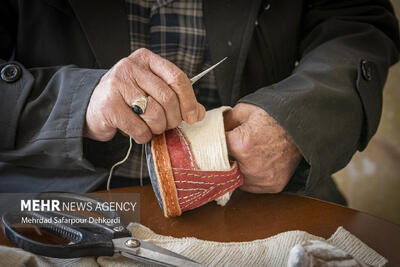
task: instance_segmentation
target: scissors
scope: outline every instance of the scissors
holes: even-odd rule
[[[66,211],[19,211],[15,212],[7,212],[2,217],[2,229],[5,236],[16,245],[25,250],[39,255],[60,258],[73,258],[91,256],[111,256],[117,253],[140,262],[150,264],[155,264],[159,266],[202,266],[202,265],[190,259],[146,241],[140,240],[132,236],[130,232],[120,223],[108,224],[79,222],[74,224],[58,223],[45,223],[52,220],[49,218],[62,217],[82,221],[86,218],[84,215],[73,213]],[[33,223],[31,224],[70,241],[70,243],[65,245],[59,244],[50,244],[44,243],[28,238],[14,229],[13,225],[21,223],[21,218],[25,216],[37,219],[41,223]],[[56,199],[62,202],[66,202],[70,201],[91,203],[94,205],[107,205],[107,203],[99,200],[82,195],[70,193],[59,192],[55,193],[40,193],[34,198],[41,200]],[[120,217],[116,211],[95,211],[105,218],[111,219]]]

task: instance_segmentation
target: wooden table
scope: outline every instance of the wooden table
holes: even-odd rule
[[[110,193],[140,193],[140,222],[159,234],[177,237],[185,237],[190,236],[206,240],[230,242],[228,241],[248,241],[270,237],[279,233],[292,230],[302,230],[321,237],[329,238],[339,226],[342,226],[389,260],[389,266],[400,266],[400,226],[395,225],[367,214],[337,205],[309,198],[289,194],[263,195],[250,194],[237,190],[225,207],[220,207],[213,202],[194,210],[186,212],[180,217],[168,219],[164,218],[153,193],[151,186],[135,187],[112,189]],[[0,244],[12,246],[10,242],[1,234]],[[130,221],[130,214],[121,214],[125,223]]]

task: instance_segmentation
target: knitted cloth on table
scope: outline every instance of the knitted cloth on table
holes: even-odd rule
[[[167,236],[158,235],[145,226],[135,223],[131,223],[128,227],[134,237],[148,241],[181,254],[208,266],[286,266],[290,249],[297,244],[301,243],[308,240],[324,240],[324,239],[302,231],[291,231],[278,234],[269,238],[257,240],[249,242],[228,242],[230,243],[205,241],[194,238],[175,238]],[[0,255],[1,261],[0,266],[45,266],[112,266],[116,267],[131,266],[146,266],[117,254],[112,257],[107,257],[72,259],[58,259],[41,257],[19,249],[0,246]],[[339,227],[335,233],[327,240],[327,242],[347,252],[358,260],[363,262],[372,266],[382,266],[388,263],[386,259],[370,248],[356,237],[342,227]]]

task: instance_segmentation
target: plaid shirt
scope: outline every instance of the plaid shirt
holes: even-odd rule
[[[128,17],[130,36],[130,47],[132,52],[143,47],[147,48],[174,63],[186,73],[188,77],[192,77],[211,66],[211,62],[208,49],[206,37],[206,33],[203,22],[202,0],[191,0],[187,1],[179,0],[126,0],[126,4]],[[201,103],[208,109],[214,108],[220,106],[220,101],[216,85],[214,72],[210,72],[194,85],[194,89],[197,99]],[[126,162],[116,169],[116,175],[135,178],[140,177],[141,151],[141,145],[135,144],[131,154]],[[148,177],[147,167],[143,165],[143,176]]]

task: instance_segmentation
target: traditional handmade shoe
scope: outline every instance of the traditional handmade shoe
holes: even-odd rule
[[[230,163],[227,150],[223,117],[223,112],[229,110],[231,107],[222,107],[207,112],[203,121],[190,125],[183,122],[178,128],[170,130],[160,135],[153,137],[152,142],[146,145],[146,155],[151,182],[158,201],[166,217],[180,216],[182,212],[196,208],[214,200],[221,205],[225,205],[233,191],[243,184],[243,177],[235,161]]]

